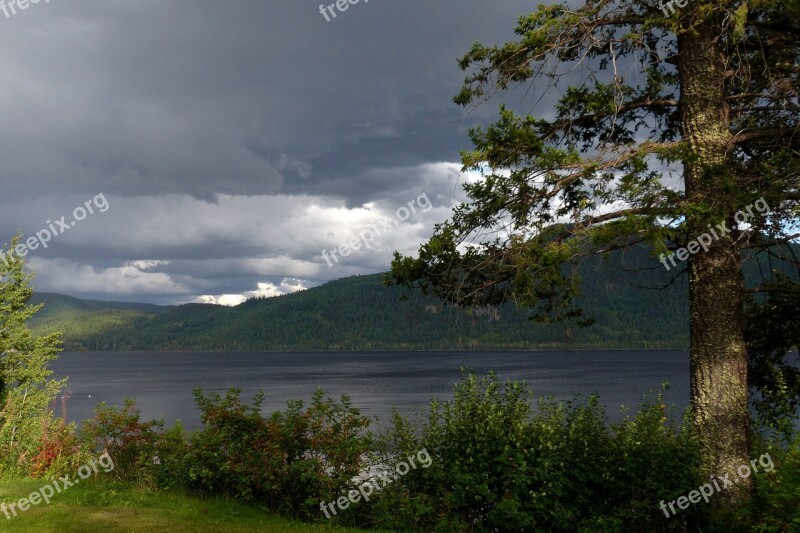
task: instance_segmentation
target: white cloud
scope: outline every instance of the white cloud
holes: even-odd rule
[[[308,288],[303,281],[291,278],[286,278],[278,285],[271,283],[258,283],[258,288],[254,291],[250,291],[240,294],[225,294],[216,296],[210,295],[204,295],[197,298],[194,302],[209,304],[215,304],[227,306],[235,306],[240,304],[251,298],[257,297],[266,298],[284,295],[305,290]]]
[[[174,303],[205,301],[234,305],[251,296],[289,293],[284,280],[303,279],[303,289],[337,278],[387,271],[394,251],[412,255],[430,235],[435,224],[449,217],[453,203],[462,200],[451,193],[459,189],[458,182],[474,177],[460,174],[456,163],[437,163],[377,171],[390,180],[412,175],[411,185],[388,197],[355,207],[347,207],[344,201],[309,195],[218,195],[215,202],[184,195],[122,197],[106,194],[110,207],[105,213],[96,213],[29,255],[39,290],[110,299],[128,299]],[[13,204],[0,199],[0,211],[28,236],[43,227],[48,219],[56,219],[86,201],[85,195],[42,196]],[[369,247],[363,247],[329,267],[321,252],[336,249],[374,227],[379,229]],[[397,210],[413,202],[417,210],[405,220],[397,219]]]
[[[119,267],[100,268],[63,259],[50,260],[32,256],[28,264],[38,274],[34,284],[37,290],[63,292],[73,294],[104,294],[110,296],[122,296],[135,299],[144,295],[186,295],[190,290],[170,276],[162,273],[149,273],[129,263]]]

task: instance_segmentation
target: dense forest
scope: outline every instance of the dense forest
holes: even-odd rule
[[[65,349],[72,351],[173,350],[392,350],[586,348],[686,348],[688,344],[688,300],[686,278],[667,271],[643,247],[606,258],[592,257],[580,266],[584,292],[580,297],[585,317],[595,321],[585,329],[574,325],[547,325],[534,320],[530,310],[520,310],[511,302],[495,308],[463,309],[444,306],[437,300],[384,284],[382,274],[340,279],[302,292],[268,299],[252,299],[236,307],[195,304],[172,306],[86,301],[61,295],[38,293],[33,301],[47,304],[31,323],[38,332],[63,331]]]

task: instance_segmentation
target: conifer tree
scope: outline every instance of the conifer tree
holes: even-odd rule
[[[40,442],[43,430],[49,429],[53,423],[52,403],[67,380],[51,380],[52,371],[48,365],[59,353],[59,333],[39,337],[33,334],[26,322],[41,308],[41,305],[30,305],[29,301],[33,293],[30,283],[33,276],[25,270],[24,259],[14,252],[22,237],[16,235],[0,260],[0,388],[0,472],[19,474],[28,472],[26,461],[32,459]]]
[[[471,107],[518,89],[493,125],[470,132],[474,149],[463,153],[463,168],[483,174],[480,180],[464,185],[470,201],[456,208],[451,219],[440,225],[416,258],[395,256],[393,282],[424,289],[454,303],[484,305],[510,300],[539,309],[543,320],[579,318],[581,312],[572,303],[579,286],[577,264],[584,258],[643,244],[667,258],[675,248],[684,267],[667,265],[673,275],[687,274],[690,291],[690,405],[693,430],[700,443],[704,475],[730,473],[749,461],[748,361],[745,336],[743,252],[767,254],[796,238],[800,198],[800,6],[796,0],[591,0],[543,6],[519,19],[516,29],[518,39],[500,46],[475,45],[460,62],[468,75],[455,103]],[[748,496],[750,482],[744,481],[714,501],[728,506]],[[552,108],[535,105],[558,97]],[[751,209],[759,200],[770,209]],[[750,206],[751,214],[736,216]]]

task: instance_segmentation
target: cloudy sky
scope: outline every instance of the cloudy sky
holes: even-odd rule
[[[28,254],[28,263],[37,274],[35,289],[89,298],[176,304],[194,301],[236,303],[249,296],[283,294],[346,276],[387,271],[393,250],[412,254],[461,198],[460,149],[469,148],[467,128],[490,120],[497,111],[494,103],[469,114],[451,103],[464,75],[455,64],[475,40],[496,44],[512,38],[514,22],[533,5],[523,0],[363,0],[327,23],[314,0],[238,0],[227,2],[200,0],[49,0],[0,16],[0,96],[0,159],[0,243],[7,243],[17,230],[29,237],[45,229],[57,235]],[[326,258],[321,255],[367,232],[375,233],[370,243],[346,257]]]

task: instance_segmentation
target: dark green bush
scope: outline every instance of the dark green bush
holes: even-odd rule
[[[262,413],[262,393],[250,404],[242,403],[239,390],[232,389],[224,396],[194,391],[204,427],[188,439],[180,425],[165,432],[161,421],[142,422],[132,400],[119,407],[98,406],[96,418],[86,422],[80,431],[84,444],[96,451],[108,450],[117,465],[114,474],[121,479],[168,489],[188,488],[201,494],[231,496],[260,503],[285,514],[324,521],[319,503],[330,503],[357,487],[354,479],[371,464],[382,463],[392,468],[425,450],[432,460],[427,467],[415,467],[365,500],[339,511],[333,519],[341,524],[407,531],[528,531],[579,532],[752,531],[767,533],[800,531],[800,438],[793,445],[756,439],[754,457],[769,450],[776,470],[756,475],[753,505],[725,521],[713,516],[709,505],[700,502],[668,519],[658,505],[684,496],[704,483],[697,475],[697,451],[686,427],[665,407],[661,394],[642,404],[636,414],[611,425],[597,397],[570,402],[545,399],[535,402],[523,382],[500,383],[494,374],[482,378],[469,374],[456,386],[453,401],[431,401],[427,415],[412,421],[396,413],[387,429],[376,437],[367,432],[369,423],[344,395],[340,401],[325,399],[319,390],[308,405],[296,400],[266,419]]]
[[[241,403],[239,390],[233,389],[222,399],[218,394],[195,391],[196,400],[202,412],[203,430],[193,435],[191,442],[189,475],[193,486],[209,494],[223,494],[266,503],[270,508],[296,516],[318,516],[320,503],[340,496],[364,465],[363,459],[370,449],[369,437],[364,431],[370,422],[352,406],[349,397],[343,396],[340,402],[323,398],[323,391],[317,391],[308,407],[299,401],[289,402],[286,410],[276,412],[267,420],[261,414],[262,394],[258,394],[250,406]]]
[[[643,405],[639,414],[616,425],[608,425],[604,410],[595,396],[580,403],[561,404],[550,400],[540,401],[535,411],[525,384],[509,382],[502,386],[493,374],[483,379],[470,374],[456,388],[452,402],[431,402],[429,419],[416,426],[399,416],[382,440],[384,446],[400,456],[425,448],[435,460],[429,469],[413,471],[371,501],[353,511],[362,522],[368,520],[375,526],[412,530],[475,531],[679,531],[685,529],[687,520],[701,519],[702,508],[690,509],[683,515],[667,519],[657,505],[661,499],[673,499],[698,486],[693,442],[680,427],[669,425],[661,397]]]
[[[203,430],[192,434],[188,474],[191,488],[206,494],[224,494],[248,500],[264,498],[278,482],[280,475],[277,471],[284,465],[284,458],[279,446],[275,445],[270,425],[261,415],[262,394],[257,395],[251,406],[241,403],[240,390],[231,389],[223,399],[216,393],[205,394],[199,390],[195,390],[196,402],[202,413]]]
[[[756,475],[756,492],[753,502],[755,521],[753,531],[760,533],[800,532],[800,434],[789,447],[770,447],[767,451],[774,462],[775,467],[772,472],[762,472]]]

